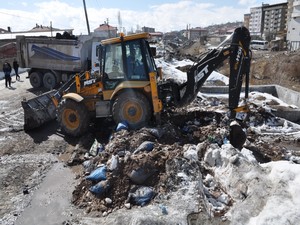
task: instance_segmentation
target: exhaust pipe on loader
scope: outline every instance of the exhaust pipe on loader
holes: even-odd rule
[[[52,91],[45,93],[42,95],[32,99],[28,100],[28,102],[25,98],[21,103],[24,110],[24,130],[27,131],[38,127],[44,124],[45,123],[55,119],[56,117],[56,108],[53,97],[57,91],[58,90],[52,90]]]

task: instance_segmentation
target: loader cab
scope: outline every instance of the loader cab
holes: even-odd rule
[[[125,81],[149,81],[149,72],[157,71],[156,69],[154,61],[150,51],[149,45],[144,36],[140,35],[134,35],[128,36],[121,38],[116,38],[105,40],[102,44],[98,51],[100,68],[100,74],[102,74],[102,78],[105,89],[115,89],[118,84]]]

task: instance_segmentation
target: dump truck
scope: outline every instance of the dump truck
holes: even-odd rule
[[[197,62],[188,69],[186,82],[179,84],[171,80],[163,79],[163,71],[157,67],[148,42],[149,34],[143,33],[102,40],[97,48],[99,69],[98,76],[93,76],[88,72],[77,74],[57,90],[53,90],[35,98],[22,101],[24,112],[24,130],[30,130],[56,118],[63,132],[68,135],[79,136],[87,131],[92,118],[113,118],[116,124],[126,122],[130,129],[137,129],[147,125],[150,121],[159,122],[162,111],[172,107],[185,107],[195,99],[201,87],[213,71],[229,57],[230,72],[229,85],[229,108],[231,117],[234,123],[236,118],[235,114],[240,111],[247,112],[246,105],[239,106],[242,83],[245,79],[245,98],[248,98],[249,82],[249,75],[251,56],[249,48],[250,36],[248,29],[244,27],[238,27],[231,37],[231,42],[227,42],[201,56]],[[243,134],[242,129],[235,125],[235,134]],[[234,145],[242,146],[238,143]]]
[[[98,60],[96,56],[96,46],[102,38],[98,37],[94,34],[88,35],[83,35],[76,37],[73,35],[63,35],[56,35],[55,37],[37,36],[25,36],[21,35],[16,37],[17,59],[21,68],[29,68],[28,74],[32,88],[44,87],[49,90],[50,90],[67,81],[74,75],[79,72],[90,70],[95,71],[94,63]]]

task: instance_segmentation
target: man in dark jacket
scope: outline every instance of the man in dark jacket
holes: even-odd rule
[[[3,65],[3,71],[5,75],[5,84],[7,88],[9,84],[9,87],[11,87],[11,77],[10,75],[12,70],[11,65],[7,62],[9,61],[5,61],[5,63]]]
[[[19,64],[18,63],[16,59],[15,58],[13,62],[13,66],[15,73],[16,77],[17,78],[15,79],[20,81],[20,77],[18,73]]]

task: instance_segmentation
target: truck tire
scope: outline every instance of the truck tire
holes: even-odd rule
[[[46,89],[51,90],[57,85],[57,80],[55,74],[54,74],[51,72],[46,72],[43,77],[43,84]]]
[[[38,88],[42,86],[43,82],[42,84],[42,74],[39,72],[33,72],[31,73],[30,73],[29,77],[31,86],[34,88]]]
[[[64,99],[59,103],[58,108],[58,113],[57,119],[61,127],[62,132],[63,132],[68,135],[73,136],[79,136],[85,133],[86,132],[89,125],[90,120],[88,111],[83,103],[74,101],[75,100],[68,99]]]
[[[150,103],[146,96],[139,92],[127,91],[122,93],[116,98],[116,99],[113,104],[113,108],[112,112],[114,121],[117,123],[121,122],[126,121],[131,129],[138,129],[146,125],[149,121],[152,113],[151,112],[151,108]]]

